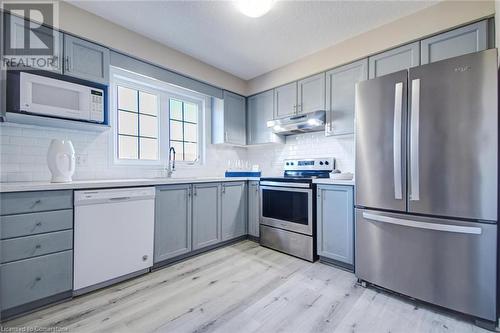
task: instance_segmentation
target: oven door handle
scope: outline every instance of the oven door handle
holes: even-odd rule
[[[262,181],[260,184],[260,190],[261,192],[265,190],[276,191],[285,191],[292,192],[311,193],[312,195],[312,189],[310,188],[304,188],[290,187],[270,186],[263,186]]]
[[[268,186],[285,187],[305,188],[310,188],[310,184],[308,183],[301,183],[283,182],[263,181],[262,182],[261,180],[260,185]]]

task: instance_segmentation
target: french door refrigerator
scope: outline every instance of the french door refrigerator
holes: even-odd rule
[[[359,83],[356,88],[356,222],[355,274],[360,279],[411,297],[474,316],[480,322],[496,320],[497,248],[498,121],[497,82],[497,50],[489,50],[482,52],[458,57],[418,67]]]

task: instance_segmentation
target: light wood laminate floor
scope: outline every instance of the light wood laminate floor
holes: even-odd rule
[[[262,247],[252,241],[245,241],[207,253],[129,281],[89,294],[74,299],[5,323],[4,327],[57,327],[66,328],[71,332],[299,332],[455,332],[487,332],[456,316],[369,288],[365,289],[357,285],[354,274],[320,263],[311,263]]]

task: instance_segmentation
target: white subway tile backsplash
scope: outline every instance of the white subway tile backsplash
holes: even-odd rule
[[[112,143],[108,132],[90,132],[39,127],[6,123],[0,123],[0,181],[49,181],[51,176],[46,163],[46,156],[50,141],[54,138],[72,140],[77,154],[85,154],[87,158],[87,166],[76,166],[74,180],[95,179],[142,178],[160,177],[164,175],[163,166],[131,166],[113,165],[109,156],[112,151]],[[354,172],[354,136],[350,135],[339,137],[326,137],[320,132],[291,136],[287,137],[286,144],[246,148],[214,145],[210,145],[210,131],[206,136],[207,143],[205,165],[196,167],[177,165],[176,177],[222,176],[230,160],[248,160],[251,165],[259,164],[264,175],[282,175],[283,160],[289,158],[326,157],[335,157],[337,168],[344,172]]]

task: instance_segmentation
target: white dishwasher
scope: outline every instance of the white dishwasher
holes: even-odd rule
[[[155,187],[143,187],[141,188],[127,188],[100,190],[75,191],[74,200],[75,211],[74,234],[74,294],[81,294],[139,274],[145,273],[153,264],[154,218],[154,209]]]

